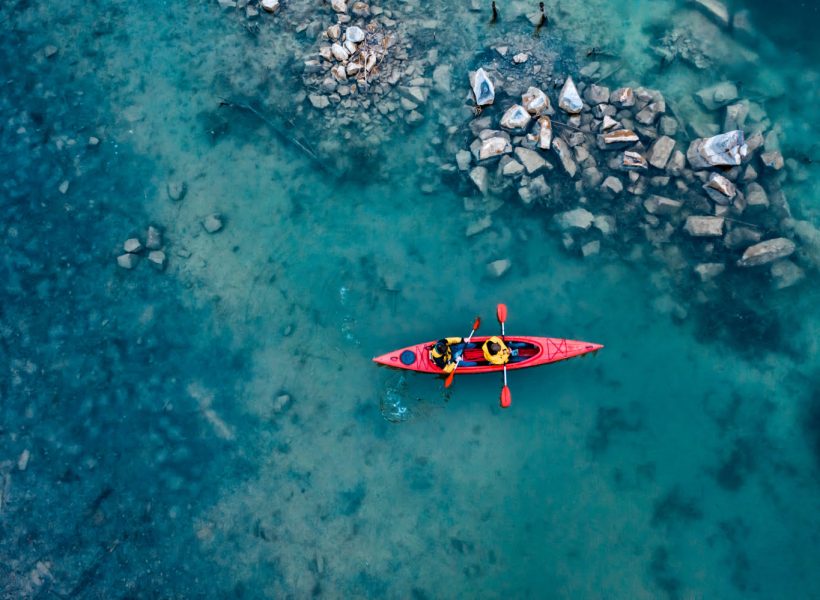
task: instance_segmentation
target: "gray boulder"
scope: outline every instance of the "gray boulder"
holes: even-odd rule
[[[559,107],[569,114],[579,114],[583,108],[583,103],[571,76],[567,78],[563,85],[559,94]]]
[[[470,80],[471,86],[475,100],[477,106],[485,106],[494,103],[494,87],[489,77],[483,68],[479,68],[478,70],[470,74]]]
[[[699,138],[691,142],[687,152],[687,159],[693,169],[702,169],[714,166],[733,166],[740,165],[748,150],[745,144],[743,131],[739,130],[729,132],[708,138]]]
[[[526,170],[529,175],[535,173],[546,165],[545,159],[536,151],[527,148],[517,147],[515,150],[515,157],[519,160]]]
[[[700,90],[695,95],[707,110],[715,110],[734,102],[738,97],[738,90],[734,83],[725,81]]]
[[[658,138],[652,145],[647,153],[647,159],[650,165],[661,170],[665,168],[675,146],[675,140],[665,135]]]
[[[656,215],[671,215],[677,213],[681,208],[683,203],[680,201],[657,195],[652,195],[645,200],[643,204],[646,211],[651,214]]]
[[[532,116],[552,115],[554,111],[550,104],[550,100],[542,90],[536,87],[530,86],[522,96],[522,103],[524,107]]]
[[[558,157],[564,169],[571,178],[574,178],[577,172],[577,165],[573,159],[572,154],[569,148],[562,138],[556,137],[552,143],[552,148]]]
[[[510,130],[518,130],[525,129],[528,125],[531,119],[529,112],[523,107],[521,105],[515,104],[506,111],[502,117],[500,123],[501,127]]]
[[[793,241],[781,237],[760,242],[746,249],[737,264],[742,267],[748,267],[757,266],[770,263],[789,256],[795,251],[796,247]]]
[[[594,215],[584,208],[578,208],[571,210],[556,214],[553,219],[557,226],[563,231],[579,230],[586,231],[591,227],[594,221]]]
[[[723,234],[723,229],[725,220],[723,217],[707,216],[688,216],[684,225],[685,231],[694,237],[721,237]]]

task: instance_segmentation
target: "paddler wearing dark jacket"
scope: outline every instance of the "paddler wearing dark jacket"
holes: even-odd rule
[[[510,350],[506,345],[502,339],[497,336],[492,336],[486,340],[482,347],[485,359],[490,363],[496,365],[502,365],[508,363],[510,358]]]
[[[455,368],[456,362],[453,357],[451,346],[466,343],[463,337],[449,337],[438,340],[430,351],[430,357],[434,364],[443,370],[444,372],[449,373]]]

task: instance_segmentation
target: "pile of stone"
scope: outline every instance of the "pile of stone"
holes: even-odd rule
[[[411,60],[412,43],[408,32],[390,11],[359,1],[332,0],[331,5],[335,20],[320,34],[318,51],[304,60],[303,80],[306,91],[304,101],[312,108],[321,111],[331,108],[342,124],[354,122],[361,127],[373,129],[374,121],[385,120],[394,122],[400,119],[411,125],[423,121],[422,107],[427,101],[433,82],[424,76],[425,68],[435,60]],[[437,72],[438,80],[448,80],[442,84],[449,90],[449,69]]]
[[[249,19],[255,19],[259,17],[261,13],[276,14],[280,8],[280,0],[218,0],[220,7],[224,9],[235,9],[243,12],[245,17]]]
[[[697,264],[691,273],[704,282],[728,269],[768,266],[776,288],[788,287],[803,278],[803,268],[793,261],[797,247],[793,238],[817,239],[810,224],[801,221],[797,227],[809,232],[799,236],[781,187],[783,162],[774,133],[761,131],[764,118],[752,123],[746,136],[749,103],[738,99],[736,87],[725,82],[695,94],[707,110],[725,110],[725,132],[691,141],[687,146],[678,138],[686,126],[671,113],[661,92],[640,87],[623,87],[613,90],[594,83],[576,83],[571,76],[562,82],[555,104],[545,90],[532,85],[520,97],[507,100],[497,108],[494,80],[483,67],[470,74],[470,88],[478,115],[470,125],[469,148],[456,152],[455,164],[480,194],[545,207],[562,235],[565,247],[588,257],[599,252],[603,241],[621,232],[620,241],[633,245],[636,226],[644,232],[647,242],[660,251],[676,245]]]
[[[163,247],[163,240],[162,231],[157,227],[151,225],[147,228],[144,245],[138,237],[127,239],[123,244],[124,253],[119,255],[116,260],[118,265],[125,269],[132,269],[136,267],[144,255],[153,267],[161,271],[165,268],[167,259]]]

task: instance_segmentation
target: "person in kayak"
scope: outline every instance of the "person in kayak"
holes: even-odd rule
[[[448,338],[443,338],[437,341],[430,351],[430,357],[434,364],[443,370],[444,372],[449,373],[455,368],[459,358],[461,355],[466,344],[464,338],[458,337],[450,337]]]
[[[492,336],[486,340],[482,347],[485,359],[491,364],[498,365],[508,364],[511,352],[502,339],[497,336]]]

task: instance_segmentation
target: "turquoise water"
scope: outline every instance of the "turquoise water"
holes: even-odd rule
[[[688,237],[652,244],[619,204],[596,190],[578,191],[558,167],[547,175],[557,206],[523,206],[513,188],[493,189],[484,201],[453,158],[472,141],[467,71],[495,61],[510,78],[497,87],[496,119],[522,81],[574,75],[597,60],[599,78],[613,89],[635,83],[659,90],[687,129],[677,137],[685,151],[693,123],[723,122],[692,99],[693,92],[726,78],[765,112],[763,132],[775,130],[787,166],[760,179],[781,186],[794,217],[819,227],[817,69],[816,8],[795,6],[771,16],[765,3],[731,3],[733,13],[748,7],[757,35],[749,41],[728,34],[684,2],[546,3],[551,23],[536,36],[526,17],[537,3],[499,1],[500,21],[490,26],[488,10],[439,2],[386,2],[415,74],[430,79],[435,65],[451,65],[451,91],[431,90],[416,125],[366,109],[311,109],[301,63],[319,50],[316,35],[333,21],[330,7],[300,0],[284,1],[277,14],[254,17],[216,3],[106,2],[8,3],[0,7],[2,239],[0,329],[0,590],[3,598],[68,597],[679,598],[808,598],[820,596],[817,542],[820,535],[820,378],[817,268],[811,244],[800,240],[795,258],[806,276],[794,286],[777,290],[767,269],[733,270],[705,286],[691,275],[701,251]],[[510,374],[513,407],[499,409],[500,376],[461,377],[446,391],[438,379],[376,368],[370,357],[419,341],[467,333],[476,314],[483,316],[482,333],[494,333],[496,303],[509,305],[507,332],[568,337],[606,344],[596,357]],[[567,250],[551,218],[560,207],[575,207],[581,195],[592,211],[619,215],[618,235],[601,238],[601,253],[583,258],[577,244]],[[153,270],[145,252],[133,271],[117,267],[124,240],[144,235],[151,223],[164,231],[165,271]],[[661,62],[663,39],[682,30],[677,57]],[[508,258],[512,266],[500,279],[487,274],[487,262]],[[467,238],[467,227],[489,213],[491,226]],[[202,220],[219,213],[223,229],[208,234]],[[509,59],[520,50],[532,54],[519,73]],[[185,182],[182,200],[169,199],[168,183]]]

